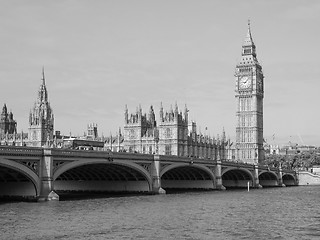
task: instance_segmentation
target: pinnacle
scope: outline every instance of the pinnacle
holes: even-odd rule
[[[42,85],[45,85],[45,78],[44,69],[44,65],[42,68],[42,76],[41,81],[42,79]]]
[[[250,21],[248,24],[248,29],[246,37],[244,41],[243,47],[244,46],[250,46],[254,45],[253,39],[252,38],[250,26]]]

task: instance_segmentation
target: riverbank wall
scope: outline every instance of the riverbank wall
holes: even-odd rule
[[[314,185],[320,185],[320,175],[311,173],[307,171],[299,171],[298,174],[298,178],[299,186]]]

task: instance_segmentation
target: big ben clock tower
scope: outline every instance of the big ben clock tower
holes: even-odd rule
[[[263,115],[264,79],[262,68],[256,57],[256,48],[252,38],[250,27],[250,22],[248,22],[248,32],[242,47],[242,56],[240,61],[236,67],[235,77],[236,79],[236,83],[235,96],[237,100],[237,110],[236,115],[237,119],[236,134],[236,158],[240,161],[252,164],[256,164],[264,159],[263,142]]]

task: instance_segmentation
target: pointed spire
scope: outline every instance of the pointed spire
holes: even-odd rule
[[[250,25],[250,21],[248,18],[248,29],[247,33],[243,46],[250,46],[254,45],[254,44],[251,33]]]
[[[224,142],[226,141],[226,136],[224,127],[223,126],[222,136],[222,140],[221,138],[222,142]]]
[[[45,85],[45,79],[44,66],[42,68],[42,80],[41,78],[42,82],[42,85]]]
[[[127,103],[125,106],[125,114],[124,112],[125,118],[125,124],[128,124],[128,112]]]
[[[188,123],[188,113],[189,111],[186,104],[185,105],[184,115],[185,119],[183,119],[187,122],[185,123]]]
[[[7,114],[7,107],[5,103],[2,110],[2,114]]]
[[[162,101],[160,104],[160,122],[163,122],[163,117],[164,115]]]
[[[178,114],[178,106],[176,101],[175,104],[175,113]]]

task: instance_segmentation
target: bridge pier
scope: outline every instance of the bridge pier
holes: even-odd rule
[[[54,192],[53,187],[53,158],[52,154],[51,149],[43,149],[43,156],[40,162],[39,174],[40,180],[40,193],[38,197],[38,201],[57,200],[59,200],[59,196]]]
[[[279,167],[278,180],[278,185],[281,187],[286,187],[284,183],[283,182],[282,176],[283,178],[281,163]]]
[[[253,164],[253,187],[256,188],[262,188],[262,187],[259,182],[259,171],[258,166],[257,164]]]
[[[159,155],[154,155],[154,159],[151,165],[151,169],[152,185],[152,192],[156,194],[165,194],[166,192],[161,186],[160,168],[160,159]]]
[[[217,163],[215,169],[215,188],[218,190],[225,190],[227,189],[223,186],[222,182],[221,165],[221,160],[217,160]]]

